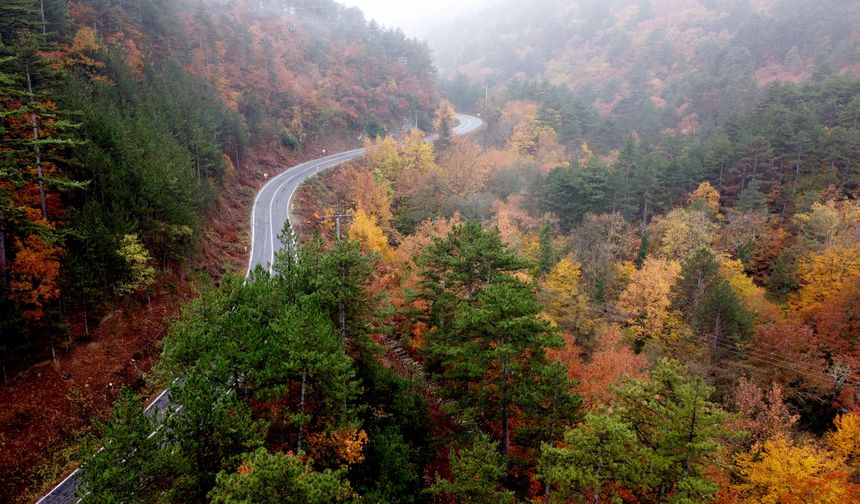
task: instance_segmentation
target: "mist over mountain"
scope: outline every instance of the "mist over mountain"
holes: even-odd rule
[[[667,125],[689,131],[701,125],[715,125],[754,102],[760,89],[773,82],[798,82],[828,76],[860,76],[860,11],[854,2],[843,0],[808,1],[804,0],[588,0],[573,2],[558,0],[527,0],[505,2],[434,31],[429,39],[441,71],[449,79],[460,73],[479,85],[501,86],[515,80],[541,80],[571,88],[604,115],[660,117]]]

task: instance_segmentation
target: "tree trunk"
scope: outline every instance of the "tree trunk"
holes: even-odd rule
[[[505,365],[503,369],[503,375],[504,379],[503,390],[502,419],[502,450],[504,455],[508,455],[510,447],[510,423],[508,407],[508,390],[511,373],[507,365]]]
[[[643,205],[643,209],[642,224],[644,230],[647,226],[648,204],[647,194],[643,199],[644,200]]]
[[[0,294],[5,293],[6,289],[7,281],[6,283],[7,261],[5,247],[5,228],[2,226],[0,226]]]
[[[715,326],[714,326],[712,343],[714,348],[715,354],[718,342],[719,334],[721,327],[721,314],[718,313],[715,322]]]
[[[502,451],[504,455],[508,455],[510,446],[509,418],[507,403],[502,406]]]
[[[47,221],[48,217],[46,205],[45,192],[40,150],[38,144],[39,139],[37,121],[35,112],[31,110],[31,120],[33,131],[34,146],[36,157],[37,174],[38,178],[40,199],[42,218]],[[34,101],[34,96],[32,88],[31,73],[30,75],[29,64],[27,64],[26,69],[27,83],[31,106]]]
[[[199,181],[201,177],[200,168],[199,151],[199,147],[195,142],[195,157],[196,173]]]
[[[700,383],[696,382],[696,386],[694,399],[695,401],[691,417],[690,431],[688,437],[688,446],[692,444],[695,437],[695,433],[697,418],[697,412],[699,400],[699,384]],[[690,453],[688,449],[684,465],[686,472],[689,472],[691,464]]]
[[[724,170],[725,166],[723,162],[722,164],[721,162],[720,167],[718,185],[718,192],[722,193],[723,189]]]
[[[303,369],[302,376],[300,396],[300,413],[303,417],[305,410],[306,385],[307,379],[307,371]],[[299,429],[298,435],[297,448],[296,453],[299,454],[302,452],[303,430],[304,425],[302,424]]]
[[[42,30],[43,36],[47,37],[46,36],[47,34],[46,27],[46,22],[44,4],[44,0],[40,0],[40,10],[41,16]]]

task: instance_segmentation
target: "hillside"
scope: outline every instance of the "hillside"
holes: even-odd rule
[[[428,48],[326,0],[201,0],[176,5],[167,0],[10,0],[0,8],[0,135],[1,356],[12,374],[0,393],[0,500],[26,502],[78,466],[65,491],[94,502],[412,503],[618,502],[623,503],[854,503],[860,493],[860,84],[856,8],[846,1],[750,0],[505,1],[434,36],[447,79],[440,86],[452,103],[479,116],[456,127],[453,105],[438,97]],[[165,387],[164,401],[147,415],[144,400]],[[254,228],[253,254],[247,257],[249,214]],[[271,174],[310,158],[292,172]]]
[[[809,78],[841,75],[860,76],[860,12],[852,1],[756,0],[711,1],[707,0],[590,0],[571,2],[558,0],[500,1],[481,13],[434,31],[430,43],[444,74],[450,79],[459,73],[480,86],[482,97],[484,82],[493,87],[506,85],[515,80],[541,80],[570,88],[605,116],[618,117],[630,130],[649,130],[655,126],[688,132],[700,127],[711,128],[753,103],[762,88],[774,82],[800,82]]]
[[[365,21],[360,11],[328,1],[265,2],[253,1],[47,1],[13,0],[0,5],[0,283],[0,353],[4,401],[0,500],[9,500],[28,487],[31,491],[59,472],[73,454],[61,447],[76,441],[113,402],[118,385],[142,386],[168,319],[177,313],[180,301],[194,294],[190,282],[203,271],[218,277],[245,262],[248,207],[263,176],[327,149],[358,145],[364,136],[399,130],[416,119],[426,125],[436,105],[435,70],[425,45]]]

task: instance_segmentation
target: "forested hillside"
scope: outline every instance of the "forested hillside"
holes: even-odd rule
[[[688,190],[661,185],[660,193],[677,194],[657,207],[618,191],[618,209],[601,207],[602,185],[624,170],[620,159],[611,166],[595,157],[548,163],[547,155],[565,156],[564,148],[525,150],[515,127],[499,148],[497,132],[480,141],[442,136],[434,147],[419,132],[380,140],[363,159],[307,182],[298,198],[301,244],[278,254],[273,275],[259,268],[247,282],[227,281],[188,306],[165,342],[160,371],[166,378],[187,377],[170,388],[176,402],[163,430],[144,416],[129,394],[120,401],[98,445],[114,447],[95,454],[84,471],[84,492],[108,500],[132,494],[154,499],[271,502],[583,502],[855,502],[858,494],[858,403],[857,316],[860,263],[860,210],[854,194],[808,172],[798,176],[798,187],[824,187],[783,205],[762,191],[759,171],[736,198],[723,197],[708,177]],[[638,167],[660,157],[631,147]],[[334,215],[351,216],[339,240]],[[120,464],[131,446],[141,446],[131,464]],[[443,106],[437,116],[442,133],[449,115]],[[286,244],[296,238],[289,226],[280,235]],[[552,205],[561,203],[587,208],[581,213]],[[834,176],[848,176],[838,165]]]
[[[187,285],[191,267],[217,273],[239,267],[247,240],[247,209],[262,176],[325,149],[359,144],[362,137],[398,130],[416,120],[426,125],[436,104],[435,71],[425,45],[365,21],[360,11],[325,0],[287,2],[233,1],[227,2],[11,0],[0,4],[0,351],[5,407],[0,501],[25,485],[32,484],[33,464],[49,445],[55,458],[61,445],[116,398],[103,388],[139,379],[148,366],[166,314],[175,313],[175,301],[191,294]],[[83,362],[72,353],[81,342],[87,344]],[[48,358],[54,363],[44,370],[29,367]],[[100,328],[102,319],[112,321],[104,332]]]
[[[238,248],[241,234],[213,229],[212,221],[229,220],[261,184],[261,172],[289,160],[363,142],[365,155],[306,181],[296,194],[271,271],[258,267],[245,278],[201,265],[199,287],[181,306],[144,367],[123,340],[92,340],[90,347],[125,366],[92,383],[66,372],[68,415],[46,414],[31,405],[11,407],[0,443],[9,459],[3,497],[43,484],[82,460],[79,497],[102,502],[392,502],[854,503],[860,494],[860,98],[857,8],[848,1],[753,0],[719,1],[610,0],[502,2],[479,17],[438,32],[437,53],[450,78],[444,85],[449,101],[480,114],[486,125],[474,138],[453,136],[454,110],[434,92],[432,63],[424,46],[364,22],[358,12],[322,2],[94,3],[45,2],[45,19],[30,1],[15,0],[7,10],[20,23],[3,34],[3,232],[7,265],[4,332],[13,350],[52,343],[122,299],[152,309],[151,294],[211,241]],[[141,397],[156,387],[168,387],[171,405],[156,418],[143,413]],[[22,469],[28,445],[49,453],[47,464]],[[59,432],[62,449],[32,439],[42,424]],[[54,362],[15,379],[24,384],[65,368]]]
[[[485,84],[500,91],[514,81],[544,81],[569,88],[603,115],[616,118],[624,136],[632,132],[652,138],[666,130],[682,132],[713,128],[753,104],[768,84],[842,75],[860,77],[860,14],[854,2],[843,0],[743,0],[721,1],[697,0],[588,0],[573,2],[558,0],[502,1],[471,17],[434,31],[430,40],[441,69],[452,82],[449,94],[465,107],[467,101],[483,97]]]

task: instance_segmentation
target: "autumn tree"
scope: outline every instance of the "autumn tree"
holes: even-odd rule
[[[860,248],[855,244],[849,245],[837,245],[829,246],[819,252],[812,252],[800,261],[798,267],[798,275],[801,286],[799,291],[791,300],[792,306],[798,310],[805,310],[817,306],[826,298],[840,292],[860,276]]]
[[[749,502],[759,503],[782,502],[808,502],[835,503],[850,502],[860,491],[860,487],[848,479],[849,474],[841,461],[831,453],[818,447],[810,442],[794,442],[782,435],[768,440],[746,453],[740,454],[734,459],[743,482],[736,486],[742,491]]]
[[[349,231],[349,238],[361,243],[361,247],[364,252],[378,254],[383,261],[387,263],[391,262],[393,258],[393,251],[390,246],[387,238],[377,223],[376,217],[370,216],[361,209],[359,209],[355,212],[353,221],[350,226]]]
[[[643,341],[651,339],[667,341],[678,337],[680,317],[671,304],[671,289],[682,268],[677,262],[648,257],[645,261],[642,268],[634,272],[627,287],[621,294],[618,305],[619,309],[624,315],[630,332],[636,340]]]
[[[656,233],[659,238],[659,244],[658,249],[662,257],[668,260],[682,261],[703,248],[710,247],[716,227],[711,218],[703,211],[692,209],[673,209],[662,219],[653,224]]]
[[[580,369],[580,373],[573,376],[579,383],[578,392],[582,393],[587,404],[591,406],[610,405],[613,397],[611,391],[612,387],[619,385],[623,378],[642,379],[648,366],[648,362],[644,355],[637,354],[629,343],[624,339],[620,329],[617,325],[612,325],[600,333],[597,346],[587,362],[583,363]]]
[[[438,136],[437,144],[440,150],[445,150],[451,142],[453,134],[453,130],[456,120],[453,106],[446,100],[441,100],[438,106],[435,114],[433,126]]]
[[[844,460],[852,467],[856,470],[860,461],[860,414],[853,412],[838,415],[834,420],[835,431],[826,434],[825,440],[835,454],[835,455]]]
[[[749,440],[753,443],[760,443],[777,436],[789,434],[790,429],[799,421],[799,415],[793,413],[790,406],[786,403],[782,389],[778,384],[774,383],[765,391],[749,379],[742,377],[738,382],[733,397],[733,401],[738,413],[738,417],[735,424],[738,428],[750,434]]]
[[[10,279],[9,287],[11,299],[21,304],[23,308],[22,312],[25,317],[35,322],[41,321],[45,317],[47,305],[59,298],[60,294],[60,260],[63,250],[55,244],[49,242],[34,234],[15,242],[15,260],[10,269]]]
[[[713,217],[718,217],[720,208],[720,194],[708,181],[704,181],[692,192],[688,195],[688,203],[694,210],[708,210]]]
[[[752,350],[747,355],[747,360],[754,365],[753,370],[759,384],[777,383],[789,396],[813,398],[833,389],[837,382],[834,377],[826,373],[826,363],[815,340],[814,332],[810,327],[794,319],[756,326],[752,341]]]
[[[583,291],[581,283],[581,272],[579,263],[569,256],[560,260],[549,272],[540,284],[539,298],[544,305],[547,318],[554,324],[564,330],[572,331],[576,334],[579,345],[588,348],[590,344],[592,328],[591,317],[589,311],[589,299]]]
[[[150,254],[141,242],[136,234],[128,234],[123,237],[117,254],[125,261],[129,272],[127,281],[121,283],[117,288],[117,292],[121,294],[129,294],[148,287],[155,281],[155,275],[156,271],[152,264],[152,259]]]

